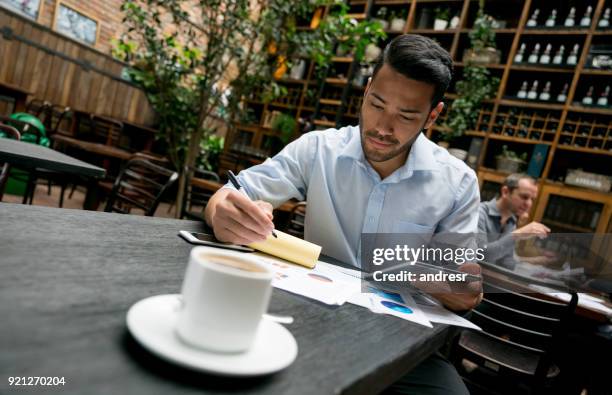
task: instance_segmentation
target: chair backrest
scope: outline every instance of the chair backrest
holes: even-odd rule
[[[48,107],[43,122],[47,130],[49,135],[51,135],[60,132],[64,134],[69,134],[69,123],[72,117],[72,111],[70,107],[57,105],[53,105]]]
[[[83,138],[87,140],[115,147],[118,146],[119,140],[123,131],[124,126],[122,122],[109,118],[92,114],[89,118],[88,122],[82,122],[86,126],[86,130],[81,132],[85,134]]]
[[[304,239],[304,224],[306,213],[306,202],[300,202],[295,205],[291,211],[288,226],[286,232],[292,235]]]
[[[3,195],[6,184],[10,171],[10,166],[8,163],[4,163],[0,169],[0,202],[2,199]],[[0,124],[0,131],[7,135],[7,137],[14,138],[12,139],[20,140],[20,134],[18,130],[11,126],[1,123]]]
[[[40,99],[31,99],[26,105],[25,113],[26,112],[33,115],[37,117],[40,117],[51,108],[51,103]]]
[[[533,355],[539,359],[535,372],[537,378],[543,379],[552,363],[550,353],[557,343],[568,319],[570,318],[577,303],[577,295],[573,294],[570,302],[551,301],[540,298],[533,294],[524,294],[490,283],[485,280],[483,287],[484,293],[483,302],[473,310],[471,320],[482,328],[481,334],[486,337],[501,350],[505,352],[513,352]]]
[[[130,159],[142,159],[147,160],[151,162],[160,166],[168,168],[172,167],[170,162],[168,158],[148,151],[141,151],[133,153]]]
[[[192,176],[185,185],[185,189],[182,207],[181,218],[187,217],[193,219],[204,220],[204,210],[209,200],[214,193],[214,191],[208,190],[195,185],[191,182],[192,178],[198,178],[219,183],[220,183],[220,178],[216,173],[201,169],[194,168],[193,170]]]
[[[129,213],[132,208],[137,208],[143,210],[145,215],[150,216],[154,215],[155,211],[161,200],[165,191],[173,185],[178,180],[178,173],[144,159],[135,158],[128,161],[121,171],[114,184],[105,208],[105,212],[112,212]]]

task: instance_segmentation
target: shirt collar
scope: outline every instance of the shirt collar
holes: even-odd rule
[[[434,150],[438,147],[421,132],[414,142],[404,165],[397,170],[399,174],[400,178],[406,178],[412,175],[412,171],[436,171],[439,169],[438,164],[434,157]],[[339,157],[345,157],[355,159],[355,160],[365,162],[365,158],[362,147],[359,126],[351,126],[347,127],[348,141],[339,153]]]
[[[354,159],[358,161],[365,161],[365,159],[361,143],[360,133],[359,126],[347,126],[346,129],[347,137],[348,141],[344,146],[339,153],[339,158],[344,157]]]
[[[497,198],[494,198],[489,201],[485,202],[484,204],[487,208],[487,212],[489,216],[497,217],[501,218],[501,214],[498,209],[497,204]],[[512,214],[509,219],[516,223],[516,218],[514,214]]]

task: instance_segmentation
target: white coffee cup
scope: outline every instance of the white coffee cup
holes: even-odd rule
[[[183,303],[178,318],[176,331],[179,337],[189,345],[216,352],[238,353],[248,350],[255,338],[262,315],[266,312],[271,294],[271,282],[274,274],[248,254],[208,247],[196,247],[191,250],[190,257],[182,288]]]

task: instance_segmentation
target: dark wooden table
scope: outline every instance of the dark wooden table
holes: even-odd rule
[[[140,347],[126,329],[125,318],[128,308],[139,300],[153,295],[179,292],[191,246],[177,236],[179,230],[201,231],[199,222],[0,203],[0,316],[4,318],[0,330],[0,393],[9,393],[7,376],[63,376],[67,380],[64,387],[47,387],[47,391],[65,394],[191,394],[214,393],[317,394],[354,393],[369,394],[378,392],[406,373],[441,346],[452,331],[448,326],[437,324],[430,329],[393,317],[374,314],[363,308],[348,304],[332,307],[276,289],[273,293],[269,312],[294,316],[295,322],[287,327],[296,338],[299,348],[297,360],[288,368],[271,376],[248,379],[227,379],[185,370],[160,360]],[[41,387],[20,387],[20,393],[41,391]]]
[[[88,152],[106,157],[110,157],[122,160],[129,160],[133,155],[133,153],[120,148],[99,143],[85,141],[69,136],[61,134],[56,134],[50,137],[56,142],[62,145],[65,145],[81,149]]]
[[[554,301],[559,299],[530,287],[530,285],[539,285],[554,289],[556,287],[548,282],[534,278],[526,277],[511,270],[485,262],[480,262],[482,269],[483,276],[489,281],[510,290],[517,292],[529,294],[534,294],[542,298]],[[611,317],[597,310],[591,309],[583,305],[577,305],[575,309],[574,314],[583,318],[600,322],[609,322]],[[587,290],[581,289],[573,289],[569,285],[557,288],[557,292],[584,292]],[[612,308],[612,304],[608,302],[604,302],[607,307]]]
[[[25,111],[27,99],[27,97],[32,93],[16,85],[4,82],[0,82],[0,96],[5,96],[10,97],[14,99],[14,107],[13,112],[21,112]]]
[[[89,181],[87,195],[84,204],[84,208],[87,209],[91,207],[94,200],[97,186],[95,179],[104,177],[106,171],[101,168],[82,161],[46,147],[20,141],[4,138],[0,138],[0,162],[7,162],[17,167],[29,170],[40,168],[53,171],[87,177]]]
[[[72,111],[72,121],[70,127],[70,132],[73,137],[78,135],[81,123],[85,120],[90,119],[94,116],[96,116],[100,118],[123,123],[123,127],[122,134],[134,134],[134,133],[142,138],[144,142],[142,145],[141,150],[146,151],[151,151],[155,139],[155,135],[159,132],[157,130],[149,126],[123,119],[115,118],[92,113],[91,112],[73,108]]]

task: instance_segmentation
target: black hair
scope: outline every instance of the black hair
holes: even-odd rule
[[[408,78],[434,85],[435,89],[432,101],[432,108],[442,101],[451,81],[453,69],[451,55],[435,41],[423,36],[411,34],[403,34],[390,41],[376,61],[372,76],[372,80],[385,63],[391,66],[394,70]]]

